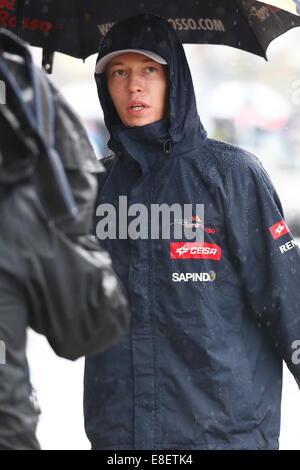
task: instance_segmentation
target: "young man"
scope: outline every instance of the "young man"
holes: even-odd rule
[[[110,137],[109,145],[115,154],[106,160],[107,172],[99,187],[96,233],[103,239],[103,203],[114,204],[117,218],[124,216],[118,204],[118,196],[126,196],[129,209],[137,202],[149,209],[149,218],[143,225],[151,223],[150,209],[155,205],[192,204],[194,214],[188,219],[175,217],[172,225],[193,226],[195,234],[202,231],[204,242],[192,241],[183,235],[181,239],[144,236],[140,238],[124,237],[123,227],[118,227],[122,236],[100,240],[112,256],[113,264],[127,291],[132,315],[131,327],[120,343],[103,354],[86,359],[85,384],[85,413],[86,431],[94,449],[277,449],[280,421],[282,358],[296,378],[300,380],[300,253],[285,223],[280,201],[266,173],[257,159],[238,147],[208,139],[198,116],[191,76],[182,45],[167,21],[153,15],[140,15],[115,24],[102,42],[97,62],[96,77],[101,105]],[[204,221],[196,212],[196,204],[204,204]],[[143,236],[145,227],[139,228]]]

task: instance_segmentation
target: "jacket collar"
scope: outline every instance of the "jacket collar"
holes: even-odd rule
[[[134,159],[140,165],[143,175],[160,167],[161,163],[176,156],[183,155],[197,147],[200,141],[206,138],[206,133],[199,119],[194,124],[188,128],[188,132],[177,141],[172,135],[169,118],[165,118],[161,120],[144,126],[136,127],[126,127],[120,124],[113,126],[109,146],[113,151],[118,151],[122,154],[126,154]]]

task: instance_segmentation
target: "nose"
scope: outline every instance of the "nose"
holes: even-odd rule
[[[143,90],[143,80],[140,74],[138,73],[131,73],[129,77],[128,86],[129,87],[129,91],[133,93],[138,92],[142,92]]]

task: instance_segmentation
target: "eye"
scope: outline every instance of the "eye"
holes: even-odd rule
[[[123,76],[125,74],[125,70],[121,69],[118,69],[112,72],[112,76]]]
[[[153,72],[157,70],[156,68],[157,67],[149,66],[145,69],[148,71],[152,73]]]

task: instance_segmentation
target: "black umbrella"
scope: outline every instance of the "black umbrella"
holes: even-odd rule
[[[168,19],[177,32],[183,43],[194,43],[227,45],[247,51],[266,58],[266,50],[271,41],[293,27],[300,26],[300,0],[273,0],[268,3],[252,0],[113,0],[106,1],[97,0],[0,0],[0,25],[11,30],[33,45],[42,47],[44,51],[43,65],[51,69],[51,55],[55,50],[83,59],[97,52],[101,38],[105,35],[114,22],[139,13],[155,13]]]

